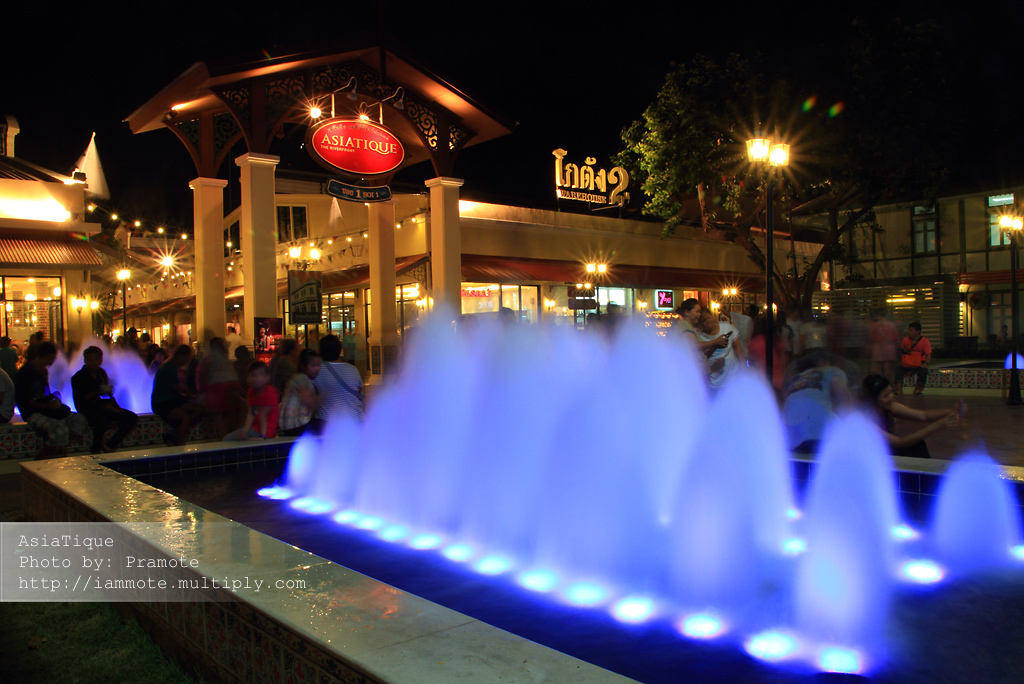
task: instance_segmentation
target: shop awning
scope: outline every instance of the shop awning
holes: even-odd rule
[[[322,288],[323,292],[335,292],[369,284],[369,265],[362,265],[342,270],[324,273]],[[419,254],[396,258],[396,277],[404,275],[413,269],[427,262],[429,256],[425,254]]]
[[[322,288],[325,293],[332,292],[369,284],[369,266],[363,265],[343,270],[325,273]],[[164,313],[170,311],[182,311],[196,308],[195,294],[179,297],[132,304],[127,307],[129,315],[147,315]],[[396,276],[401,276],[426,262],[428,257],[424,254],[396,258]],[[244,286],[236,286],[225,290],[225,301],[241,299],[243,296]],[[279,297],[287,297],[287,279],[277,283],[277,293]],[[112,310],[115,317],[124,316],[120,308]]]
[[[696,269],[610,264],[606,273],[598,276],[600,285],[649,289],[654,288],[685,288],[718,290],[735,287],[745,292],[756,292],[764,290],[764,277],[758,274],[725,272]],[[563,283],[595,278],[594,274],[587,274],[582,263],[574,261],[548,260],[463,254],[462,259],[462,276],[464,281],[491,283],[553,282]]]
[[[88,242],[79,240],[11,238],[0,237],[0,265],[6,266],[55,268],[68,269],[93,269],[102,267],[102,262]]]

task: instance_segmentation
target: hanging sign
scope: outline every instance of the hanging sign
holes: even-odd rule
[[[289,324],[294,325],[320,325],[322,321],[322,271],[307,271],[289,270],[288,275],[289,307]]]
[[[671,290],[656,290],[656,308],[659,310],[674,310],[674,292]]]
[[[326,120],[310,128],[307,134],[306,145],[312,157],[321,164],[360,176],[385,174],[398,168],[406,158],[404,148],[398,138],[385,127],[367,120],[340,117]]]
[[[592,204],[624,206],[630,200],[630,194],[626,190],[629,183],[629,176],[626,170],[617,166],[608,171],[601,169],[595,170],[596,158],[586,157],[582,167],[574,163],[563,163],[563,159],[568,153],[563,149],[557,149],[552,152],[555,157],[555,175],[556,197],[560,199],[567,199],[587,202]]]
[[[364,187],[345,183],[331,178],[328,182],[326,189],[326,194],[348,201],[365,203],[370,202],[379,202],[391,199],[392,195],[389,186]]]

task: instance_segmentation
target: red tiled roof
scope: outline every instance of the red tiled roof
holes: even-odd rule
[[[80,268],[101,267],[102,263],[98,256],[87,242],[76,240],[8,238],[0,238],[0,265],[67,267]]]

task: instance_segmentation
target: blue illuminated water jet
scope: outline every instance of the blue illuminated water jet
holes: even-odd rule
[[[908,527],[898,506],[890,459],[878,427],[857,413],[836,420],[825,436],[804,501],[798,509],[782,425],[772,391],[757,375],[740,374],[711,399],[703,388],[701,361],[676,338],[658,338],[642,327],[623,325],[612,341],[559,328],[476,326],[461,335],[435,317],[414,338],[395,381],[376,390],[363,424],[347,418],[332,420],[322,440],[304,436],[294,444],[282,483],[259,492],[269,498],[301,498],[307,513],[326,507],[335,523],[454,563],[577,608],[599,610],[625,624],[664,620],[686,638],[727,640],[763,662],[798,662],[829,672],[869,674],[886,662],[893,593],[909,581],[931,585],[943,580],[947,571],[964,574],[1002,564],[1024,569],[1019,512],[995,469],[970,458],[950,469],[931,527]]]

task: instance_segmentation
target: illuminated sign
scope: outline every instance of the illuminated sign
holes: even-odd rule
[[[655,297],[655,305],[658,310],[672,310],[674,307],[673,290],[656,290]]]
[[[307,148],[314,159],[323,165],[360,176],[385,174],[401,166],[405,156],[404,148],[396,136],[379,124],[356,118],[332,118],[311,127],[307,135]]]
[[[629,183],[629,174],[622,168],[617,166],[608,171],[594,168],[597,159],[587,156],[582,167],[574,163],[562,163],[567,153],[565,149],[557,149],[552,153],[555,157],[555,176],[556,196],[560,199],[568,199],[603,205],[624,206],[630,200],[630,195],[626,190]]]

